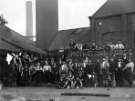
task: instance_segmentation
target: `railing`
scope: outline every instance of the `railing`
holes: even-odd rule
[[[108,51],[104,50],[105,49],[102,49],[98,50],[89,50],[85,51],[87,50],[79,51],[70,51],[68,57],[72,58],[76,58],[81,57],[81,58],[86,57],[92,58],[96,57],[100,57],[109,56],[109,57],[114,56],[123,56],[124,54],[129,55],[133,52],[132,51],[127,49],[116,49]]]

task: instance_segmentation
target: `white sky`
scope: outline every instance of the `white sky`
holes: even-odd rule
[[[90,16],[96,12],[107,0],[59,0],[59,28],[60,30],[67,29],[83,27],[89,26],[89,23],[88,16]],[[23,35],[25,35],[26,29],[26,13],[25,2],[29,0],[0,0],[0,14],[1,12],[4,16],[4,17],[8,22],[9,23],[7,25],[11,28],[20,33]],[[33,1],[34,3],[34,0],[30,0],[28,1]]]

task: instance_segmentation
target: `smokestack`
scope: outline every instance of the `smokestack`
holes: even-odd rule
[[[58,0],[36,0],[36,39],[37,37],[36,42],[37,46],[44,50],[48,50],[50,46],[56,35],[56,33],[58,30]]]
[[[26,37],[31,40],[33,41],[34,36],[33,35],[33,12],[32,5],[32,1],[26,1]]]

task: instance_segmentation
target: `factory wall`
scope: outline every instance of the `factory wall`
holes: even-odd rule
[[[135,14],[131,13],[129,14],[122,14],[111,16],[102,17],[96,18],[91,18],[91,28],[92,32],[91,34],[93,35],[94,41],[98,44],[104,44],[109,42],[116,43],[119,41],[122,41],[128,48],[132,48],[134,47],[134,43],[135,37],[134,39],[135,29]]]
[[[96,18],[92,17],[90,18],[91,26],[91,35],[94,40],[93,41],[98,44],[101,45],[103,45],[107,43],[111,43],[115,44],[119,41],[122,41],[126,47],[127,49],[131,49],[133,54],[133,57],[135,57],[135,14],[133,11],[132,13],[128,13],[116,15],[110,16],[98,17]],[[135,61],[135,58],[134,59]]]

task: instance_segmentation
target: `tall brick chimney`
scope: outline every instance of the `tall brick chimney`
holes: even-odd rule
[[[58,32],[58,0],[36,0],[36,30],[37,46],[45,50],[48,50],[51,43],[55,37],[56,35],[57,30]]]
[[[26,1],[26,37],[31,40],[33,40],[34,36],[33,35],[33,14],[32,1]]]

